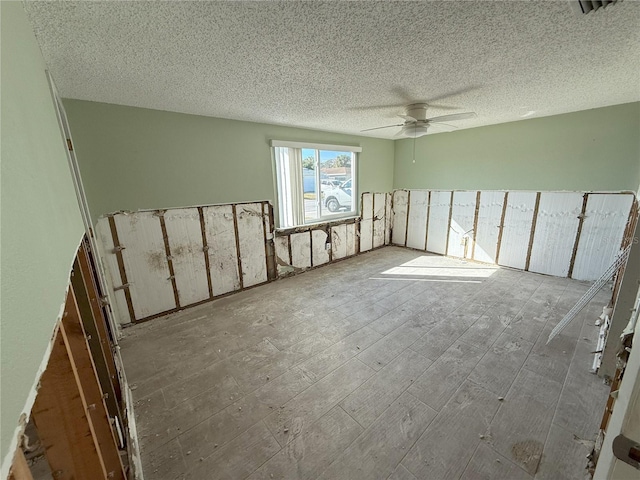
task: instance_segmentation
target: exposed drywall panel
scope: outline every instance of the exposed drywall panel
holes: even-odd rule
[[[429,211],[429,221],[427,237],[427,251],[445,255],[447,248],[447,232],[449,228],[449,218],[451,199],[451,191],[431,191]]]
[[[124,263],[134,310],[137,320],[176,308],[175,300],[161,227],[159,218],[155,212],[137,212],[132,214],[116,214],[114,218],[120,243]]]
[[[394,188],[431,189],[537,191],[637,191],[640,180],[640,143],[637,138],[640,127],[640,101],[558,115],[548,116],[424,136],[416,139],[396,140],[395,145]]]
[[[454,257],[469,258],[471,255],[477,192],[475,191],[456,191],[454,193],[449,235],[448,250],[447,254]]]
[[[197,208],[186,208],[182,209],[172,209],[165,212],[164,218],[172,260],[176,284],[179,297],[180,305],[183,306],[199,302],[209,298],[209,292],[205,259],[205,253],[203,249],[202,231],[199,212]]]
[[[343,258],[347,256],[347,224],[342,224],[331,227],[332,259],[339,259]]]
[[[310,232],[301,232],[301,233],[290,234],[291,251],[292,257],[292,266],[299,268],[309,268],[311,265],[311,236]]]
[[[262,203],[236,204],[237,229],[239,250],[241,261],[243,287],[248,287],[268,281],[266,262],[264,225]]]
[[[425,190],[412,190],[410,196],[406,247],[415,248],[421,250],[425,250],[426,246],[427,220],[428,209],[427,209],[429,198],[429,192]]]
[[[567,276],[569,269],[579,223],[579,216],[582,210],[583,194],[575,192],[542,192],[537,217],[529,267],[529,271],[563,277]]]
[[[393,222],[393,212],[392,203],[393,193],[385,193],[385,210],[386,214],[385,219],[385,245],[389,245],[391,242],[391,226]]]
[[[498,264],[519,269],[524,269],[526,265],[527,255],[536,200],[536,192],[509,192],[505,214],[504,222],[498,260]]]
[[[475,243],[473,249],[473,259],[481,262],[494,263],[496,259],[497,245],[500,229],[500,225],[504,202],[505,192],[497,191],[482,191],[480,195],[480,201],[475,236]]]
[[[111,291],[110,296],[113,300],[115,304],[111,306],[113,312],[116,316],[119,323],[129,323],[135,320],[130,316],[126,299],[124,289],[113,290],[122,285],[122,281],[118,265],[117,258],[114,252],[114,247],[113,240],[108,217],[102,217],[95,223],[95,228],[98,242],[97,243],[100,250],[100,257],[107,276],[108,287]]]
[[[386,195],[385,193],[375,193],[373,196],[373,248],[382,247],[385,243],[385,217]]]
[[[346,224],[346,246],[347,250],[346,255],[349,256],[356,255],[354,254],[358,253],[357,244],[356,223]]]
[[[360,252],[371,250],[373,247],[373,194],[369,193],[364,193],[362,196],[362,207],[360,227]]]
[[[64,99],[93,218],[112,211],[229,203],[275,199],[271,151],[267,138],[338,145],[359,145],[363,150],[358,155],[358,187],[360,191],[391,191],[393,187],[394,141],[276,125],[262,124],[94,102]]]
[[[208,250],[211,280],[213,295],[216,296],[240,289],[240,274],[239,274],[233,211],[233,205],[203,206],[203,213]]]
[[[407,213],[409,196],[409,192],[405,190],[397,190],[393,192],[393,204],[392,227],[392,237],[391,242],[392,244],[404,246],[406,241]]]
[[[291,265],[289,253],[289,238],[288,234],[283,236],[276,236],[274,239],[274,246],[275,250],[276,260],[277,269],[279,274],[285,272],[287,267]]]
[[[629,218],[629,214],[634,200],[634,194],[588,194],[585,218],[582,227],[572,274],[572,278],[579,280],[593,280],[598,278],[613,262],[619,252],[625,227]]]
[[[327,233],[323,230],[311,230],[312,250],[312,256],[313,266],[318,266],[329,262],[330,258],[329,255],[329,251],[326,247],[329,239]]]

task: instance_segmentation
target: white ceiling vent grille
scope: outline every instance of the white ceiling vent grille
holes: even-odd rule
[[[573,2],[574,8],[579,12],[586,14],[592,11],[596,11],[602,7],[606,7],[611,4],[615,4],[618,0],[578,0]]]

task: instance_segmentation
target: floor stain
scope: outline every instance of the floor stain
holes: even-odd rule
[[[512,447],[512,456],[518,463],[522,464],[527,471],[533,476],[537,471],[542,455],[544,445],[542,443],[534,440],[528,440],[516,443]]]

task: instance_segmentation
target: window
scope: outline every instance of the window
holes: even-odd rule
[[[354,147],[272,141],[274,151],[278,196],[279,227],[284,228],[354,216],[357,210],[357,154],[361,151],[361,147]]]

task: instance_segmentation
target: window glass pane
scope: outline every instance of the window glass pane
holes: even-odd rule
[[[304,200],[304,208],[305,222],[313,221],[318,218],[318,208],[316,169],[316,150],[312,149],[302,149],[303,194]]]
[[[322,216],[326,216],[342,214],[353,212],[355,208],[355,203],[352,197],[352,152],[346,152],[321,150],[319,151],[320,159],[320,176],[322,196],[321,210]]]

